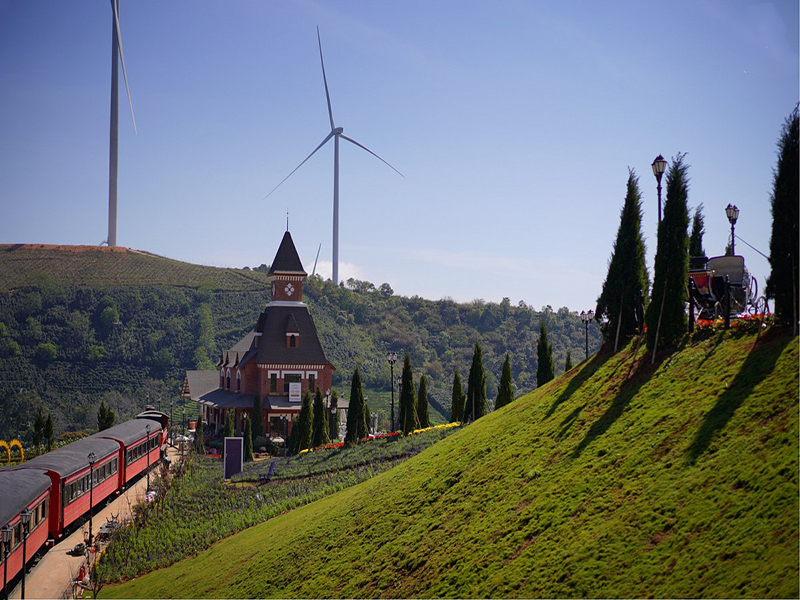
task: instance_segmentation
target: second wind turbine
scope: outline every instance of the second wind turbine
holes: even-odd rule
[[[334,178],[333,201],[333,239],[332,278],[334,283],[338,285],[338,241],[339,219],[339,138],[343,139],[361,148],[376,157],[404,178],[401,173],[390,164],[375,153],[353,139],[343,134],[343,128],[336,126],[334,121],[321,46],[319,28],[317,28],[319,51],[331,130],[319,145],[288,175],[266,195],[264,199],[268,197],[275,191],[321,148],[332,138],[334,139]]]

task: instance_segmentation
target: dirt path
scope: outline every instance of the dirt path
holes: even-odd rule
[[[85,559],[81,556],[74,557],[67,554],[74,546],[84,541],[88,536],[88,522],[50,549],[35,567],[31,567],[26,579],[26,598],[37,599],[57,599],[71,597],[72,581]],[[96,514],[93,519],[93,535],[95,535],[101,526],[113,515],[118,515],[120,522],[124,521],[130,516],[132,507],[143,499],[148,481],[145,476]],[[21,584],[17,585],[10,593],[9,598],[16,599],[21,598]],[[180,454],[169,448],[168,455],[172,461],[180,460]]]

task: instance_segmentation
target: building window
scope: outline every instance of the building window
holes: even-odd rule
[[[275,393],[277,393],[277,375],[278,374],[274,373],[270,375],[270,392]]]
[[[291,348],[295,348],[297,344],[296,345],[297,339],[296,341],[296,336],[292,335],[293,336],[289,336],[289,347]]]
[[[237,381],[236,387],[236,391],[237,393],[241,391],[241,372],[237,371],[236,379]]]
[[[284,383],[284,393],[289,394],[289,383],[301,383],[303,377],[299,374],[286,374],[283,379]]]
[[[316,378],[315,374],[309,374],[308,381],[309,379],[309,389],[312,393],[316,391]]]
[[[229,369],[226,373],[226,384],[225,388],[229,390],[230,388],[230,371]]]

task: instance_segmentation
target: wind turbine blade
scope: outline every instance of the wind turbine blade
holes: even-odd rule
[[[129,86],[127,76],[122,43],[117,1],[119,0],[111,0],[112,9],[114,14],[115,24],[116,25],[115,29],[120,58],[126,89],[130,109],[135,133],[138,134]]]
[[[325,89],[328,110],[329,114],[331,129],[335,129],[334,119],[332,113],[331,103],[324,64],[321,46],[321,40],[319,31],[319,27],[317,27],[318,41],[321,64]]]
[[[334,136],[334,132],[330,132],[325,138],[304,160],[277,185],[261,200],[265,200],[275,191],[308,160],[326,143]]]
[[[359,147],[371,154],[380,160],[385,164],[391,168],[396,172],[402,177],[405,178],[405,176],[393,166],[378,155],[361,144],[343,134],[339,134],[341,138],[346,140]]]

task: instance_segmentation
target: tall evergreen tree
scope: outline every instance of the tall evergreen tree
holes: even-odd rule
[[[37,413],[32,428],[32,439],[36,454],[40,454],[42,449],[42,445],[44,438],[44,429],[45,421],[43,411],[41,406],[38,406]]]
[[[404,359],[404,363],[401,380],[400,401],[400,410],[398,426],[406,435],[418,427],[417,410],[417,400],[413,377],[410,355],[406,353]]]
[[[569,348],[567,351],[565,366],[565,372],[571,370],[573,366],[571,356],[571,351]]]
[[[52,417],[48,411],[47,417],[44,424],[43,435],[43,439],[47,452],[51,451],[55,445],[54,429]]]
[[[689,242],[687,230],[689,225],[688,206],[688,166],[684,162],[684,154],[679,154],[673,160],[667,173],[667,189],[662,222],[658,225],[658,236],[652,297],[646,313],[647,337],[648,348],[653,349],[658,338],[658,347],[669,347],[675,344],[687,330],[688,323],[685,311],[685,306],[688,299],[687,282],[688,278],[688,250]]]
[[[244,437],[243,462],[249,462],[253,460],[253,441],[252,418],[245,418]]]
[[[326,420],[325,407],[320,389],[318,388],[315,395],[313,405],[313,430],[312,447],[317,447],[330,443],[329,432],[329,426]]]
[[[262,417],[261,398],[259,394],[255,394],[253,402],[252,431],[252,440],[255,444],[256,439],[263,436]]]
[[[299,416],[298,425],[298,451],[304,450],[312,447],[313,435],[313,416],[312,397],[310,391],[306,390],[307,391],[303,394],[301,411]]]
[[[771,207],[773,220],[770,244],[770,258],[771,272],[767,282],[766,296],[774,299],[774,311],[777,322],[786,325],[793,323],[793,333],[797,333],[798,313],[798,270],[800,257],[798,255],[798,205],[799,133],[798,107],[796,107],[784,123],[778,143],[779,154],[777,165],[774,171]]]
[[[98,429],[100,432],[113,426],[116,418],[115,414],[105,403],[102,399],[97,414]]]
[[[463,421],[464,417],[465,402],[466,396],[463,391],[463,388],[458,369],[456,366],[454,373],[451,401],[451,422],[457,423]]]
[[[467,393],[464,414],[464,421],[474,421],[485,415],[487,411],[486,394],[486,378],[482,355],[482,349],[480,343],[475,342],[473,357],[468,379]]]
[[[204,436],[203,415],[203,410],[201,405],[200,407],[193,443],[193,448],[195,452],[201,456],[205,454]]]
[[[224,429],[223,433],[225,437],[235,437],[235,432],[234,409],[226,410],[226,415]],[[224,438],[223,441],[223,446],[222,455],[224,459],[225,453]]]
[[[417,396],[417,414],[419,425],[422,428],[430,427],[430,423],[428,407],[427,377],[423,374],[420,378],[419,386]]]
[[[287,448],[290,454],[293,455],[297,454],[299,450],[299,419],[293,416],[290,427],[290,431]]]
[[[330,406],[333,410],[329,416],[329,439],[333,441],[338,441],[339,437],[339,422],[338,399],[338,394],[336,390],[332,390],[330,401]]]
[[[692,228],[689,243],[689,253],[690,257],[702,257],[706,255],[703,245],[703,237],[705,232],[704,223],[704,217],[702,213],[703,206],[702,202],[696,209],[692,219]]]
[[[364,412],[365,404],[361,379],[359,368],[357,367],[354,372],[351,382],[351,389],[347,416],[345,442],[350,443],[358,442],[368,435],[366,425]]]
[[[537,358],[538,362],[537,371],[537,387],[540,387],[553,379],[555,375],[554,370],[554,365],[552,355],[552,347],[548,341],[546,323],[543,317],[540,324],[540,333],[537,345]]]
[[[607,276],[597,303],[595,318],[606,323],[603,329],[604,339],[616,339],[618,328],[620,337],[632,336],[641,324],[637,322],[637,304],[641,295],[646,298],[648,287],[648,275],[645,263],[645,246],[641,230],[642,214],[642,201],[637,176],[633,170],[629,170],[626,195],[620,217],[620,223],[608,268]]]
[[[500,382],[497,397],[495,403],[495,410],[496,410],[510,403],[514,400],[513,379],[510,363],[510,358],[508,352],[506,352],[505,359],[502,368]]]

